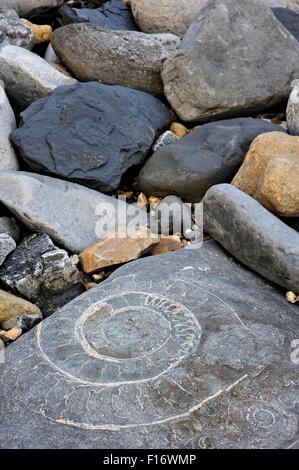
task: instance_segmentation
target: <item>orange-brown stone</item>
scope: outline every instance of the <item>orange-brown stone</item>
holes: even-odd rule
[[[179,237],[175,236],[169,236],[167,237],[163,236],[159,236],[160,240],[158,244],[150,249],[148,253],[151,255],[157,255],[170,252],[175,251],[179,249],[184,248],[184,244],[180,239]]]
[[[270,211],[275,213],[280,216],[293,217],[299,216],[299,137],[290,135],[280,132],[270,132],[259,136],[253,141],[242,165],[232,182],[234,186],[251,196],[259,202]]]
[[[190,132],[189,131],[184,125],[183,125],[177,122],[172,122],[170,127],[170,131],[174,133],[178,138],[182,138],[183,137]]]
[[[43,42],[50,41],[52,33],[52,27],[49,25],[42,25],[34,24],[29,21],[25,19],[21,19],[21,20],[25,25],[31,29],[34,34],[36,44],[38,44]]]
[[[138,229],[126,227],[119,227],[111,232],[97,243],[83,251],[79,256],[82,267],[85,273],[93,273],[108,266],[120,264],[136,259],[144,254],[153,246],[159,243],[159,238],[151,233],[150,230],[145,227],[141,227]]]

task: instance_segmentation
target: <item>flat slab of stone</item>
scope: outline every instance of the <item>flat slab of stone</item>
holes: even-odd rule
[[[21,127],[12,133],[11,138],[23,158],[32,170],[47,173],[85,185],[103,192],[111,192],[118,188],[123,174],[132,166],[142,164],[156,137],[170,124],[170,114],[168,108],[160,101],[147,93],[119,86],[104,85],[97,82],[89,82],[71,86],[59,87],[49,96],[34,103],[22,113]]]
[[[5,364],[0,365],[0,396],[1,412],[0,447],[5,448],[194,448],[290,448],[298,441],[298,361],[294,350],[299,325],[298,306],[287,303],[282,295],[262,279],[231,260],[215,242],[205,242],[200,250],[187,249],[134,262],[116,271],[108,280],[79,297],[5,349]],[[33,431],[40,439],[32,439]]]
[[[63,25],[74,23],[88,23],[97,25],[109,30],[139,30],[135,22],[130,8],[121,0],[109,0],[104,3],[100,7],[95,9],[85,8],[79,9],[73,8],[69,5],[65,5],[60,8],[59,11],[58,21]]]
[[[104,84],[119,85],[147,92],[154,95],[163,95],[163,85],[161,77],[161,72],[163,61],[176,54],[181,46],[181,41],[179,37],[172,34],[147,34],[135,31],[111,31],[86,23],[66,26],[56,30],[52,36],[51,43],[57,55],[79,81],[90,81],[97,80]]]
[[[64,85],[74,85],[78,80],[66,76],[54,68],[46,61],[36,54],[29,51],[23,48],[15,46],[6,46],[0,52],[0,78],[4,82],[6,92],[11,100],[19,109],[23,110],[36,100],[46,96],[57,87]]]
[[[115,228],[114,222],[118,225],[117,213],[118,209],[127,216],[127,222],[131,223],[136,215],[144,226],[147,222],[147,213],[123,202],[80,185],[49,177],[36,174],[18,171],[1,171],[0,176],[0,201],[7,207],[28,227],[32,230],[47,234],[55,241],[72,252],[78,253],[99,241],[102,237]],[[119,219],[123,225],[123,218]]]

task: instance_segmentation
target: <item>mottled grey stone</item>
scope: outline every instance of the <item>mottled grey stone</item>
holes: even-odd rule
[[[25,238],[5,261],[0,270],[0,279],[8,286],[28,299],[35,301],[39,300],[41,296],[49,297],[65,291],[77,284],[83,285],[78,269],[71,261],[66,251],[55,246],[48,235],[42,235],[34,234]]]
[[[58,21],[63,25],[74,23],[81,23],[83,22],[97,25],[109,30],[139,30],[132,15],[131,9],[121,0],[111,0],[105,2],[100,7],[95,9],[85,8],[79,9],[66,5],[62,6],[59,10]]]
[[[35,43],[35,39],[34,34],[31,29],[27,26],[20,20],[18,15],[15,10],[11,9],[5,10],[6,4],[3,5],[1,0],[0,7],[0,49],[5,46],[10,45],[20,46],[28,49],[32,49]],[[6,5],[9,7],[11,5]]]
[[[57,55],[55,53],[51,44],[52,43],[49,43],[46,50],[44,57],[44,59],[48,62],[52,63],[61,64],[61,62]]]
[[[175,142],[179,139],[174,133],[170,131],[166,131],[157,139],[152,148],[152,149],[154,152],[159,148],[161,148],[165,146]]]
[[[60,86],[65,85],[71,85],[77,83],[77,80],[66,76],[54,68],[38,55],[20,47],[14,46],[6,46],[0,52],[0,79],[2,79],[5,85],[6,92],[13,103],[22,110],[38,99],[47,96],[51,91]]]
[[[62,0],[1,0],[1,6],[4,8],[12,8],[17,11],[19,15],[26,15],[32,10],[37,8],[46,7],[54,7],[59,6],[62,2]]]
[[[0,217],[0,233],[5,233],[11,237],[16,241],[14,242],[18,242],[20,234],[20,230],[16,222],[10,218],[8,217]]]
[[[299,41],[299,14],[296,12],[287,8],[272,8],[272,10],[277,19],[281,22],[290,33]]]
[[[7,256],[16,248],[16,244],[13,238],[6,233],[0,233],[0,266],[3,264]]]
[[[205,122],[225,117],[232,117],[261,111],[285,100],[289,95],[292,81],[299,73],[299,51],[298,42],[275,17],[272,11],[258,0],[244,0],[237,2],[233,0],[207,0],[199,14],[190,26],[183,39],[181,50],[174,56],[164,62],[162,69],[162,77],[166,96],[172,107],[182,120],[189,121]]]
[[[183,36],[194,18],[205,2],[205,0],[131,0],[131,6],[134,17],[141,30],[147,33],[163,33],[168,32],[173,33],[179,36]]]
[[[22,120],[20,128],[11,134],[11,138],[25,161],[34,171],[52,174],[93,188],[103,192],[111,192],[119,186],[123,174],[131,167],[142,163],[156,138],[170,123],[170,112],[164,104],[149,94],[123,87],[105,85],[95,82],[89,82],[71,86],[59,87],[49,96],[34,103],[21,114]]]
[[[165,236],[172,234],[177,235],[175,234],[186,236],[191,229],[193,224],[192,215],[192,210],[190,206],[182,202],[182,201],[178,196],[171,195],[162,199],[159,203],[155,210],[155,217],[159,222],[159,233]]]
[[[147,223],[147,214],[133,206],[98,192],[76,184],[45,176],[25,172],[3,171],[0,174],[0,201],[6,206],[29,228],[47,234],[55,241],[74,253],[79,253],[98,241],[119,223],[114,217],[118,210],[127,216],[127,222],[131,223],[134,218],[139,215],[140,219]],[[121,218],[120,224],[125,225]]]
[[[139,174],[138,183],[142,191],[149,195],[163,196],[169,194],[175,194],[191,201],[199,201],[203,196],[209,187],[215,184],[231,181],[242,164],[251,143],[257,136],[263,133],[277,131],[287,132],[281,127],[263,120],[244,118],[236,118],[203,125],[184,137],[173,143],[157,150],[147,161]]]
[[[19,165],[17,157],[9,138],[10,134],[16,129],[16,121],[15,116],[7,97],[5,92],[0,81],[0,170],[8,169],[15,170],[19,170]]]
[[[91,81],[95,80],[112,85],[120,85],[158,95],[163,95],[163,85],[161,77],[162,62],[175,54],[179,50],[181,43],[180,37],[170,34],[159,34],[151,35],[133,31],[116,31],[106,30],[97,26],[85,24],[76,24],[57,29],[52,35],[51,43],[56,53],[78,80],[83,81]]]
[[[1,366],[0,383],[1,426],[0,431],[0,447],[5,448],[138,448],[168,448],[177,449],[212,448],[290,448],[298,441],[298,361],[295,348],[299,324],[298,307],[287,303],[282,295],[270,284],[229,258],[215,242],[205,242],[201,249],[183,250],[134,262],[116,271],[109,279],[73,301],[5,349],[5,363]],[[33,430],[41,439],[32,439]]]
[[[299,295],[299,234],[267,210],[251,197],[231,185],[223,184],[210,188],[203,199],[204,221],[204,229],[208,232],[232,254],[243,263],[266,278]]]
[[[299,80],[295,80],[294,85],[295,85],[290,95],[287,107],[287,112],[286,110],[288,129],[290,134],[299,136]]]

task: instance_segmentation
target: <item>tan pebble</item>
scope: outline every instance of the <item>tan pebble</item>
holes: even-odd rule
[[[184,125],[183,125],[177,122],[172,122],[170,127],[170,131],[174,133],[178,138],[182,138],[183,137],[190,132],[189,131]]]
[[[137,200],[136,204],[137,208],[144,210],[148,209],[147,208],[148,202],[147,198],[145,194],[141,192],[138,197]]]
[[[85,283],[85,288],[87,291],[97,286],[98,285],[94,282],[89,282],[91,283]]]
[[[18,338],[22,335],[22,329],[21,329],[17,327],[13,328],[8,331],[1,330],[0,333],[0,337],[3,341],[7,342],[16,340]]]
[[[152,209],[155,209],[161,200],[162,198],[157,197],[153,196],[150,196],[148,199],[148,203],[150,204]]]
[[[43,42],[50,41],[52,33],[52,27],[48,25],[40,25],[34,24],[27,20],[22,18],[21,20],[25,25],[31,29],[34,34],[36,44],[43,43]]]
[[[292,291],[288,291],[286,294],[286,300],[291,303],[295,303],[299,301],[299,296],[296,296]]]
[[[159,244],[153,247],[149,250],[149,254],[153,256],[178,250],[179,249],[184,248],[185,245],[178,236],[173,235],[168,237],[164,236],[159,236],[160,240]]]
[[[102,273],[92,275],[92,277],[95,282],[103,280],[106,278],[106,275],[104,271],[100,272]]]

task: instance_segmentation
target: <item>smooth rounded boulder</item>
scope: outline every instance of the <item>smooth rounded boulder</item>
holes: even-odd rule
[[[199,201],[204,195],[208,188],[216,184],[230,182],[242,163],[253,139],[264,132],[279,131],[285,132],[282,127],[262,120],[246,118],[237,118],[203,125],[177,141],[157,150],[147,161],[139,174],[138,181],[140,189],[147,194],[161,196],[175,194],[184,198],[189,201]]]
[[[151,35],[133,31],[114,31],[106,30],[97,26],[85,24],[76,24],[57,29],[52,36],[51,43],[55,52],[62,61],[79,81],[90,81],[97,80],[106,84],[124,86],[157,95],[163,95],[163,85],[161,77],[161,72],[163,61],[172,56],[179,50],[182,41],[177,36],[170,34],[159,34]]]
[[[11,138],[23,158],[32,170],[58,176],[93,188],[103,192],[111,192],[119,186],[123,174],[131,167],[142,163],[156,138],[170,123],[170,113],[164,104],[149,94],[123,87],[105,85],[95,82],[89,82],[71,86],[58,87],[47,97],[35,102],[21,114],[22,120],[20,128],[12,133]]]
[[[19,170],[19,165],[17,156],[11,143],[9,138],[12,131],[16,130],[16,121],[14,113],[10,105],[9,101],[3,88],[0,82],[0,170],[6,170],[4,169]]]
[[[169,32],[182,37],[206,0],[131,0],[131,6],[134,17],[141,30],[146,33],[162,33]]]
[[[299,233],[284,223],[251,197],[228,183],[214,186],[208,190],[203,200],[204,229],[228,251],[244,264],[271,281],[299,295]]]
[[[279,132],[271,132],[259,136],[253,141],[242,165],[231,184],[251,196],[270,211],[275,213],[280,216],[289,217],[299,217],[299,179],[298,175],[299,163],[299,137],[289,135]]]
[[[299,76],[299,51],[298,42],[276,18],[270,9],[257,0],[243,0],[239,2],[232,0],[216,0],[207,2],[191,25],[183,38],[181,50],[173,57],[164,62],[162,72],[165,94],[173,109],[183,121],[205,122],[218,119],[256,113],[284,101],[290,94],[291,82]]]
[[[1,7],[6,8],[11,8],[17,11],[19,15],[23,15],[25,16],[29,14],[33,10],[37,8],[46,7],[56,7],[62,4],[63,0],[1,0]]]

